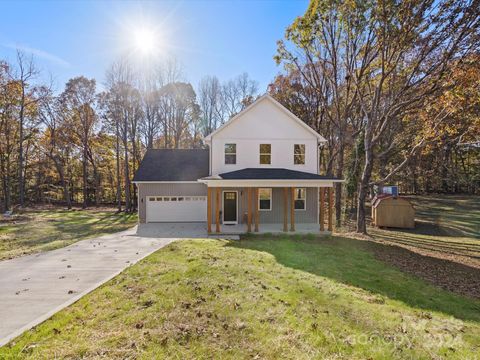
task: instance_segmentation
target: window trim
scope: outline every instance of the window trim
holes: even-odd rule
[[[236,143],[225,143],[224,146],[224,164],[227,165],[236,165],[237,163],[237,148]],[[227,155],[231,155],[230,156],[234,155],[235,159],[236,160],[232,163],[227,163],[226,159]],[[226,146],[228,145],[234,145],[235,151],[236,152],[226,152]]]
[[[306,211],[307,209],[307,205],[306,207],[307,201],[307,188],[305,187],[297,187],[299,188],[295,188],[294,205],[294,211]],[[295,208],[295,202],[298,200],[303,200],[304,202],[304,207],[303,209],[299,209]],[[297,194],[296,190],[298,189],[304,189],[304,195],[305,193],[304,199],[297,198]]]
[[[260,143],[259,146],[259,164],[262,165],[271,165],[272,161],[272,144],[270,143]],[[269,145],[270,149],[269,153],[262,153],[261,148],[262,150],[262,145]],[[269,156],[269,162],[267,163],[262,163],[262,156]]]
[[[259,191],[257,207],[258,211],[272,211],[273,195],[273,189],[271,188],[259,188],[258,191]],[[263,190],[261,189],[265,190],[269,190],[270,196],[270,205],[269,209],[261,209],[260,206],[260,190]]]
[[[294,144],[294,149],[293,153],[294,161],[294,165],[305,165],[306,161],[306,144]],[[300,146],[301,148],[303,145],[303,154],[302,153],[296,154],[295,149],[296,146]],[[296,163],[296,159],[297,155],[299,156],[303,155],[303,159],[303,163]]]

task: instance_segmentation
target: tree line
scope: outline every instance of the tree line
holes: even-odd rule
[[[275,60],[284,66],[285,72],[277,76],[270,86],[270,91],[280,101],[316,130],[327,138],[328,144],[322,151],[322,168],[325,173],[346,179],[346,184],[336,184],[335,199],[337,226],[353,212],[358,232],[366,233],[366,202],[375,185],[399,184],[404,192],[457,192],[478,193],[480,186],[480,97],[480,44],[479,40],[480,4],[477,0],[403,1],[352,1],[312,0],[305,14],[294,21],[286,30],[284,39],[279,41]]]
[[[7,211],[16,206],[22,207],[34,203],[64,203],[69,209],[74,204],[80,204],[84,208],[92,205],[115,204],[119,211],[134,211],[136,207],[136,190],[131,181],[145,151],[149,148],[202,148],[202,138],[252,102],[257,95],[258,85],[245,73],[222,83],[216,76],[206,76],[201,80],[197,91],[183,79],[181,66],[174,59],[155,64],[147,72],[131,62],[123,59],[113,63],[106,73],[104,91],[99,91],[96,80],[81,76],[70,79],[61,92],[56,93],[50,85],[40,83],[40,72],[32,57],[18,50],[15,63],[11,64],[4,60],[0,62],[0,147],[1,211]]]
[[[327,144],[320,151],[321,172],[345,179],[345,184],[336,184],[335,205],[337,227],[350,218],[355,220],[357,232],[366,232],[366,204],[376,185],[398,184],[403,193],[480,193],[480,4],[474,0],[353,1],[312,0],[305,14],[297,18],[286,30],[284,39],[279,41],[274,60],[284,68],[271,82],[268,91],[295,114],[327,139]],[[131,181],[146,148],[192,148],[204,146],[201,139],[251,103],[258,95],[258,84],[245,73],[223,82],[214,76],[205,76],[195,88],[184,79],[179,64],[172,60],[156,64],[146,70],[120,58],[106,71],[104,89],[99,91],[96,81],[82,76],[70,79],[59,94],[50,85],[39,83],[39,72],[33,59],[20,51],[13,64],[0,60],[0,197],[3,211],[31,203],[62,202],[70,208],[74,202],[85,206],[115,203],[119,210],[133,211],[136,206],[136,191]]]

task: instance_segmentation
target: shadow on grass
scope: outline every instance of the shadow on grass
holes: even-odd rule
[[[420,221],[415,232],[426,235],[445,236],[458,236],[471,237],[480,239],[480,197],[476,196],[460,196],[438,195],[436,196],[415,196],[409,197],[410,201],[414,204],[416,212],[416,219]]]
[[[307,272],[349,285],[364,289],[391,299],[400,301],[414,308],[431,311],[436,311],[451,315],[459,319],[480,322],[480,301],[458,295],[426,283],[422,280],[405,273],[375,258],[374,247],[388,247],[385,245],[369,243],[351,239],[337,237],[329,238],[304,238],[272,237],[268,238],[258,237],[252,237],[229,243],[229,246],[266,252],[272,254],[278,263],[291,268]],[[472,270],[478,274],[480,280],[480,272],[477,268]]]
[[[476,243],[465,241],[449,241],[444,238],[424,238],[417,236],[418,234],[411,232],[408,233],[397,229],[394,231],[389,231],[383,230],[381,231],[374,229],[371,234],[378,240],[382,240],[397,244],[425,250],[430,250],[452,255],[466,257],[476,261],[480,260],[480,242]]]

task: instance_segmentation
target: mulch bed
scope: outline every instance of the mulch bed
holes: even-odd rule
[[[423,279],[428,282],[440,287],[458,294],[478,299],[480,299],[480,269],[445,259],[418,254],[402,247],[391,245],[369,242],[368,247],[372,249],[376,258],[389,264],[405,272]]]

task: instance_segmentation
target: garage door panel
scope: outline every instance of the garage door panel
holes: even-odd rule
[[[146,217],[146,222],[201,222],[206,221],[207,215],[206,196],[147,196]]]

